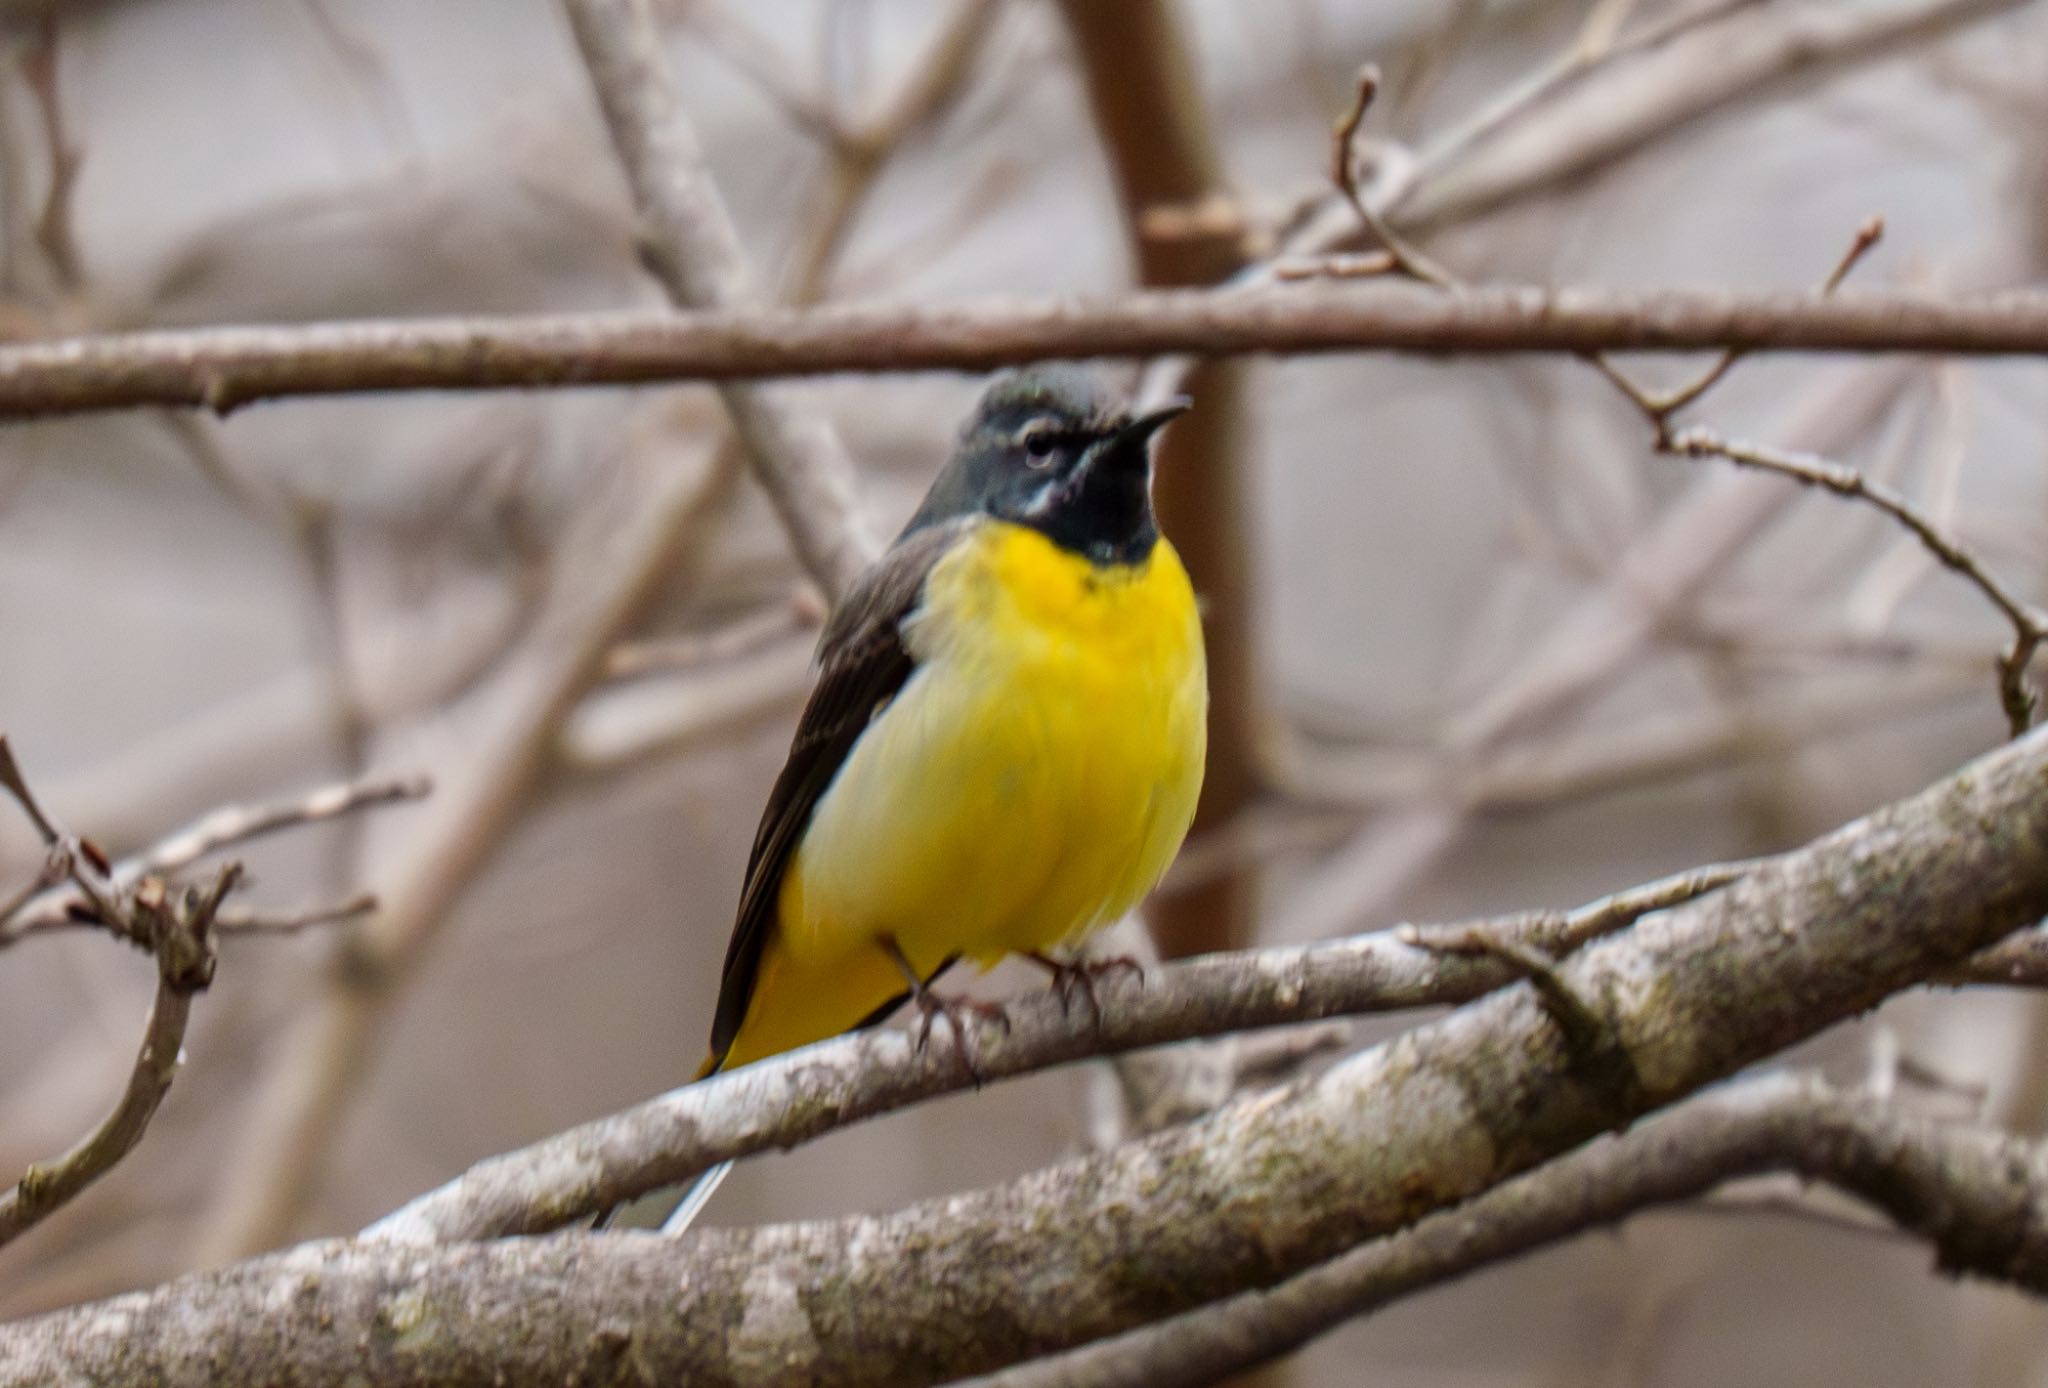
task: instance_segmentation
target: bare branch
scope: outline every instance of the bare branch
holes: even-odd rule
[[[145,873],[163,874],[176,872],[223,848],[250,841],[285,829],[329,820],[363,810],[421,799],[431,793],[432,781],[422,776],[386,777],[365,778],[327,785],[298,798],[249,807],[229,806],[217,809],[114,868],[115,879],[125,881]]]
[[[1936,982],[1952,986],[1965,986],[1975,984],[2048,988],[2048,926],[2015,933],[1991,948],[1979,952],[1938,976]]]
[[[490,1159],[364,1231],[364,1237],[436,1242],[543,1231],[689,1177],[714,1164],[771,1147],[786,1148],[828,1130],[976,1083],[953,1055],[954,1033],[944,1029],[921,1051],[901,1032],[867,1032],[689,1086],[521,1150]],[[1102,1018],[1070,1014],[1049,991],[1011,1003],[1005,1030],[984,1040],[979,1051],[980,1079],[997,1080],[1080,1059],[1249,1029],[1470,1000],[1515,981],[1516,971],[1490,958],[1446,958],[1432,942],[1481,931],[1524,940],[1553,957],[1731,882],[1756,865],[1739,863],[1702,868],[1613,895],[1571,912],[1529,912],[1458,926],[1408,927],[1332,941],[1202,956],[1149,969],[1142,983],[1104,981]]]
[[[1725,350],[1707,370],[1689,384],[1659,394],[1640,387],[1601,353],[1591,356],[1592,364],[1641,409],[1659,431],[1660,441],[1667,435],[1670,418],[1678,411],[1702,397],[1726,376],[1746,353],[1737,347]],[[1873,216],[1860,227],[1853,242],[1819,289],[1822,296],[1832,295],[1851,271],[1881,241],[1884,225],[1882,218]]]
[[[1697,401],[1722,380],[1746,353],[1742,348],[1730,347],[1701,375],[1688,384],[1660,393],[1639,385],[1602,352],[1590,355],[1591,364],[1642,412],[1656,430],[1660,447],[1669,443],[1671,418],[1680,410]],[[1823,298],[1833,295],[1847,276],[1883,238],[1884,219],[1874,216],[1865,221],[1818,291]]]
[[[1575,1062],[1556,1023],[1526,987],[1496,994],[1277,1092],[1101,1155],[886,1216],[687,1236],[591,1235],[426,1247],[382,1239],[317,1244],[102,1304],[0,1328],[0,1386],[81,1379],[170,1385],[293,1374],[310,1383],[369,1372],[388,1383],[602,1379],[629,1353],[636,1373],[664,1380],[930,1382],[1058,1352],[1289,1278],[1485,1191],[1869,1006],[2038,917],[2048,898],[2048,733],[2014,740],[1945,781],[1579,954],[1560,968],[1579,996],[1598,1000],[1637,1080],[1617,1089]],[[1969,1129],[1961,1142],[1862,1128],[1828,1137],[1831,1161],[1937,1241],[1948,1263],[2048,1289],[2048,1162],[2026,1143]],[[796,1100],[796,1073],[868,1046],[871,1083],[894,1083],[912,1060],[907,1039],[872,1035],[719,1076],[698,1090],[749,1089],[754,1112]],[[574,1190],[596,1153],[557,1150],[554,1188]],[[551,1288],[548,1317],[534,1320],[533,1287]],[[683,1124],[669,1133],[679,1147],[701,1137]],[[880,1059],[893,1038],[903,1070]]]
[[[1079,1350],[974,1380],[972,1388],[1197,1388],[1270,1361],[1341,1325],[1418,1291],[1653,1208],[1692,1200],[1731,1180],[1772,1172],[1791,1172],[1868,1201],[1904,1228],[1936,1244],[1948,1269],[2039,1285],[2048,1270],[2048,1151],[1993,1129],[1900,1116],[1867,1097],[1841,1092],[1817,1080],[1773,1074],[1708,1092],[1619,1136],[1603,1139],[1383,1240],[1364,1245],[1276,1287],[1233,1297]]]
[[[206,888],[174,886],[165,879],[221,848],[287,827],[328,819],[370,806],[419,797],[428,789],[421,779],[362,781],[327,787],[294,801],[271,806],[220,809],[135,856],[112,865],[88,842],[61,830],[38,806],[5,738],[0,736],[0,784],[25,807],[51,851],[34,889],[0,909],[0,949],[37,930],[94,926],[153,954],[160,982],[126,1091],[97,1129],[59,1158],[33,1166],[0,1200],[0,1246],[47,1217],[118,1163],[140,1140],[177,1072],[192,996],[211,984],[218,934],[289,931],[362,914],[376,905],[372,896],[288,916],[226,911],[222,903],[241,877],[240,863],[224,864]]]
[[[85,273],[76,235],[73,210],[77,181],[83,165],[83,154],[71,141],[66,130],[59,81],[59,31],[57,18],[53,14],[42,19],[35,41],[22,60],[23,72],[36,106],[47,153],[48,183],[35,226],[35,240],[48,264],[58,290],[75,291],[84,284]]]
[[[1818,456],[1730,439],[1701,426],[1672,434],[1661,450],[1689,458],[1718,457],[1741,466],[1768,472],[1851,499],[1863,501],[1902,525],[1944,566],[1974,585],[2013,627],[2013,639],[1996,661],[2000,701],[2015,736],[2030,726],[2038,697],[2026,680],[2028,667],[2048,635],[2048,612],[2019,597],[1988,572],[1976,556],[1902,495],[1842,464]]]
[[[752,297],[751,278],[740,243],[673,86],[648,0],[565,0],[567,12],[639,213],[644,259],[677,306],[702,309],[744,304]],[[835,598],[845,591],[878,548],[855,501],[854,468],[829,424],[763,387],[731,383],[720,392],[736,430],[806,569]]]
[[[1456,283],[1452,275],[1405,242],[1393,229],[1360,189],[1354,155],[1355,142],[1368,110],[1377,93],[1379,82],[1378,70],[1368,64],[1357,76],[1355,102],[1333,131],[1330,180],[1389,258],[1390,268],[1423,283],[1449,289]],[[1354,274],[1360,262],[1345,261]]]
[[[1843,464],[1815,456],[1729,439],[1703,426],[1673,432],[1671,418],[1719,383],[1745,352],[1731,347],[1701,376],[1688,385],[1661,394],[1644,389],[1600,352],[1588,358],[1598,371],[1643,414],[1652,427],[1658,452],[1690,458],[1718,457],[1744,467],[1768,472],[1869,504],[1907,529],[1936,560],[1974,585],[2012,625],[2014,637],[1996,663],[2000,702],[2015,736],[2030,726],[2038,698],[2026,680],[2027,669],[2048,634],[2048,612],[2024,601],[1991,576],[1975,556],[1906,498]],[[1883,219],[1873,217],[1865,222],[1820,289],[1822,297],[1831,296],[1855,267],[1882,237]]]
[[[1049,357],[1084,359],[1383,351],[1480,354],[1646,350],[1708,350],[2029,355],[2048,351],[2048,292],[2023,290],[1954,294],[1909,290],[1847,292],[1834,296],[1777,292],[1490,287],[1443,295],[1396,285],[1323,285],[1250,291],[1158,290],[1107,298],[1003,299],[896,305],[869,303],[657,313],[638,311],[141,331],[0,344],[0,418],[28,418],[154,405],[229,410],[258,400],[374,391],[551,388],[857,372],[974,371]]]
[[[290,912],[239,910],[223,909],[215,918],[215,932],[220,935],[273,935],[294,934],[310,928],[343,923],[369,915],[379,908],[379,900],[374,894],[361,893],[340,902],[313,906]]]
[[[173,894],[162,890],[137,892],[129,908],[137,918],[121,922],[122,933],[152,942],[159,969],[159,985],[127,1087],[119,1102],[94,1131],[59,1158],[32,1166],[11,1189],[0,1193],[0,1247],[44,1219],[108,1171],[139,1143],[179,1067],[192,996],[211,984],[215,963],[212,927],[224,899],[241,876],[238,864],[222,866],[207,890]]]
[[[63,836],[44,812],[30,789],[15,757],[9,739],[0,733],[0,789],[4,789],[17,801],[46,846],[54,846]]]
[[[253,807],[229,806],[216,809],[131,857],[103,866],[106,890],[127,893],[146,879],[170,876],[216,852],[287,828],[324,821],[365,809],[418,799],[429,793],[431,783],[420,777],[377,777],[330,785],[293,799]],[[46,888],[23,901],[13,911],[0,913],[0,949],[36,931],[97,923],[92,915],[81,916],[81,909],[90,906],[84,885]],[[0,773],[14,772],[12,756],[0,738]],[[0,774],[0,784],[15,787]]]
[[[115,1107],[92,1133],[58,1158],[31,1166],[13,1187],[0,1192],[0,1247],[43,1220],[108,1171],[139,1142],[178,1069],[192,998],[164,981],[160,981],[126,1090]]]

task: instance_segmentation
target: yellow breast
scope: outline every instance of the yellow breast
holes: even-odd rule
[[[1207,699],[1200,620],[1186,571],[1164,540],[1139,565],[1099,566],[1027,528],[988,520],[935,566],[905,633],[920,665],[903,690],[862,736],[818,808],[786,880],[779,915],[791,956],[816,963],[892,934],[920,968],[960,953],[986,963],[1010,951],[1043,950],[1071,941],[1133,908],[1166,871],[1192,820],[1203,772]]]

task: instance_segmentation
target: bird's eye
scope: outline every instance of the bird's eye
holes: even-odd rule
[[[1041,469],[1049,465],[1060,444],[1060,438],[1055,428],[1048,422],[1041,421],[1025,427],[1020,436],[1020,441],[1027,455],[1027,465],[1035,469]]]

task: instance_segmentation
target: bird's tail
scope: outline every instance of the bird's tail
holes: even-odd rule
[[[659,1227],[663,1235],[677,1235],[687,1230],[708,1203],[734,1165],[733,1160],[726,1160],[706,1170],[691,1183],[680,1201],[664,1219]]]
[[[681,1199],[662,1221],[659,1227],[663,1235],[676,1235],[685,1231],[702,1211],[732,1169],[735,1162],[727,1160],[704,1171],[687,1187]],[[692,1081],[702,1081],[722,1069],[723,1056],[715,1051],[708,1055]]]
[[[663,1219],[658,1228],[664,1234],[679,1234],[688,1228],[712,1197],[734,1165],[731,1159],[705,1170],[691,1182],[678,1203]],[[722,1069],[723,1056],[715,1052],[707,1057],[693,1077],[692,1083],[706,1078]],[[592,1230],[603,1230],[609,1227],[623,1208],[623,1203],[603,1211],[592,1224]]]

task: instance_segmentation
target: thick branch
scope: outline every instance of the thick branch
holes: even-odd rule
[[[742,1155],[795,1145],[838,1127],[965,1087],[971,1081],[954,1051],[951,1032],[941,1029],[922,1052],[900,1031],[864,1032],[690,1085],[629,1109],[489,1160],[365,1230],[365,1237],[413,1242],[444,1242],[550,1230]],[[1104,980],[1100,1026],[1085,1009],[1071,1015],[1048,990],[1010,1005],[1007,1028],[982,1039],[978,1065],[984,1079],[996,1080],[1090,1057],[1255,1028],[1472,1000],[1513,981],[1513,971],[1493,958],[1451,955],[1446,948],[1481,932],[1560,956],[1643,916],[1724,886],[1745,868],[1732,865],[1697,870],[1607,897],[1575,911],[1528,913],[1456,927],[1410,927],[1334,941],[1207,956],[1157,968],[1140,985]]]
[[[2048,732],[2018,739],[1911,800],[1892,806],[1566,961],[1556,981],[1605,1010],[1607,1048],[1574,1042],[1526,986],[1498,993],[1285,1089],[1103,1155],[1034,1173],[1002,1188],[930,1202],[897,1215],[691,1236],[579,1235],[433,1248],[381,1241],[321,1244],[0,1330],[0,1383],[336,1383],[365,1374],[387,1384],[604,1381],[629,1357],[635,1372],[661,1381],[922,1383],[1044,1356],[1289,1277],[1473,1195],[1863,1009],[2035,919],[2048,903]],[[2006,1161],[1979,1264],[2045,1286],[2033,1170]],[[1948,1168],[1878,1144],[1850,1152],[1879,1179],[1900,1170],[1939,1182]],[[1980,1246],[1960,1237],[1942,1245],[1955,1262]],[[548,1314],[534,1314],[535,1289],[547,1288]]]
[[[1998,1130],[1899,1116],[1877,1103],[1812,1080],[1777,1074],[1709,1092],[1626,1133],[1583,1148],[1390,1237],[1364,1245],[1271,1290],[1243,1294],[1074,1352],[991,1375],[976,1388],[1195,1388],[1293,1351],[1321,1334],[1406,1296],[1655,1206],[1692,1199],[1738,1177],[1788,1171],[1862,1198],[1938,1248],[1944,1267],[2041,1289],[2048,1284],[2048,1151]]]
[[[23,418],[142,406],[193,406],[224,412],[260,399],[375,391],[561,387],[859,372],[976,371],[1033,359],[1396,351],[1482,354],[1682,349],[1708,350],[2034,354],[2048,352],[2048,291],[2022,290],[1956,295],[1913,290],[1814,293],[1495,287],[1446,295],[1410,286],[1319,283],[1249,291],[1153,291],[1110,298],[996,299],[940,304],[860,304],[669,313],[621,312],[157,330],[0,345],[0,418]]]

